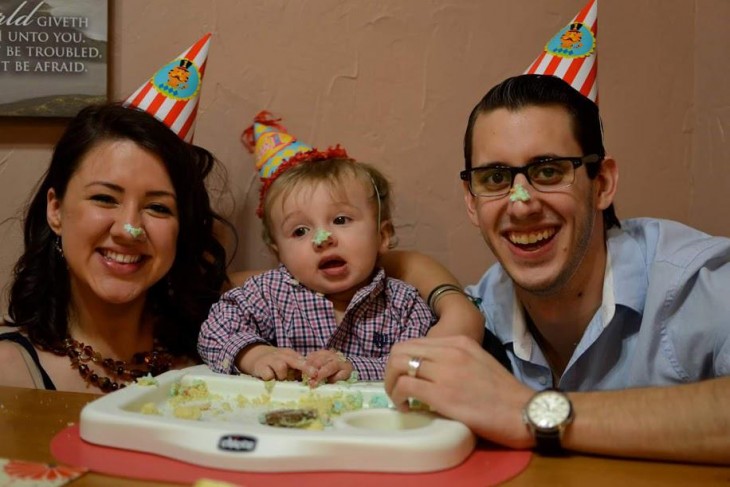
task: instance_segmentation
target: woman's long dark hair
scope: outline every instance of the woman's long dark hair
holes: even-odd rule
[[[236,235],[230,223],[212,210],[204,181],[217,162],[208,150],[184,142],[164,124],[145,112],[115,104],[105,104],[86,107],[71,121],[55,148],[50,165],[28,206],[24,222],[24,252],[14,267],[13,282],[10,293],[9,314],[15,325],[24,329],[33,343],[44,348],[55,348],[67,337],[70,296],[70,283],[65,261],[57,248],[57,237],[48,225],[46,217],[47,193],[53,187],[59,200],[63,199],[69,182],[86,154],[99,143],[110,140],[129,140],[159,157],[163,162],[176,192],[179,220],[179,231],[176,257],[168,274],[149,289],[147,299],[147,311],[156,318],[155,335],[172,353],[198,359],[196,345],[199,326],[205,320],[210,306],[218,299],[222,285],[226,282],[226,250],[214,235],[214,221],[218,220]]]

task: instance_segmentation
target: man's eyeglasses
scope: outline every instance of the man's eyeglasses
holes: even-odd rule
[[[495,198],[506,195],[510,192],[517,174],[523,174],[531,185],[537,190],[543,192],[555,192],[574,183],[576,169],[582,165],[600,163],[602,159],[598,154],[592,154],[581,157],[560,157],[538,160],[521,167],[504,166],[500,165],[475,167],[460,172],[460,178],[468,183],[469,189],[472,195]]]

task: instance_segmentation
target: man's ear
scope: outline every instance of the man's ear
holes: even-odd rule
[[[479,227],[479,223],[477,211],[477,197],[471,194],[469,189],[468,182],[464,181],[462,184],[464,192],[464,199],[467,213],[471,221],[474,226]]]
[[[380,228],[380,238],[381,240],[378,253],[382,254],[388,251],[391,247],[391,243],[393,243],[395,232],[394,227],[391,220],[385,220],[381,221]]]
[[[610,206],[613,202],[618,186],[619,173],[618,166],[615,160],[607,155],[601,163],[599,172],[594,180],[596,191],[596,203],[597,209],[602,211]]]
[[[56,235],[60,235],[62,226],[61,223],[61,203],[56,194],[54,188],[50,188],[47,193],[47,221],[49,226]]]

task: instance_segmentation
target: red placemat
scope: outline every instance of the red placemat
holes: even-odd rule
[[[191,484],[202,478],[224,481],[249,487],[259,486],[276,487],[280,486],[319,487],[334,485],[352,487],[376,485],[380,487],[401,487],[412,485],[423,487],[440,487],[455,485],[462,487],[495,485],[513,477],[527,467],[532,452],[503,450],[481,445],[460,465],[447,470],[427,473],[405,474],[362,472],[306,472],[262,473],[221,470],[182,462],[158,455],[95,445],[84,441],[80,438],[78,425],[73,425],[59,432],[51,441],[51,454],[60,462],[71,465],[81,466],[98,473],[114,476],[145,480]]]

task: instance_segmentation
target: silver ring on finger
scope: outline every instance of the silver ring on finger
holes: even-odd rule
[[[422,357],[411,357],[408,361],[408,365],[407,372],[408,376],[412,377],[417,378],[419,369],[421,365],[422,361]]]

